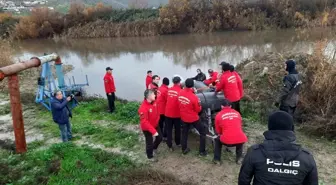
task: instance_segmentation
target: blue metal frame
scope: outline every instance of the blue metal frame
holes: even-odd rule
[[[58,87],[56,87],[55,80],[52,73],[51,69],[50,62],[47,62],[42,65],[42,69],[40,77],[40,81],[41,81],[38,85],[38,90],[36,94],[36,98],[35,101],[36,103],[40,103],[50,111],[51,109],[51,101],[53,98],[53,92],[57,89],[58,89],[62,92],[64,97],[68,96],[77,92],[82,93],[82,87],[87,86],[89,86],[88,78],[86,74],[86,83],[84,84],[76,84],[73,76],[73,83],[72,85],[69,79],[69,85],[66,85],[64,79],[64,74],[62,68],[62,64],[56,64],[55,66],[56,70],[56,74],[58,82]],[[78,106],[78,101],[74,98],[69,108],[72,109]]]

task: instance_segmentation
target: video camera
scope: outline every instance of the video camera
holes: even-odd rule
[[[69,98],[74,99],[75,95],[73,94],[71,94],[67,97],[71,97]]]

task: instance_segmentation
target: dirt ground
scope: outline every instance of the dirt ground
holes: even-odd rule
[[[228,185],[237,184],[237,179],[240,167],[234,161],[234,152],[229,153],[223,150],[222,155],[223,164],[219,166],[212,165],[213,149],[210,142],[207,143],[209,155],[206,157],[198,157],[198,137],[194,134],[190,134],[189,139],[189,146],[192,151],[187,155],[182,155],[179,147],[173,152],[168,151],[167,147],[164,142],[159,146],[158,162],[151,165],[153,169],[173,176],[182,182],[203,185],[209,185],[226,184]],[[312,137],[304,134],[300,131],[297,131],[297,142],[309,149],[313,154],[318,166],[319,176],[320,182],[331,185],[336,183],[336,147],[335,141],[331,142],[321,138]],[[137,161],[142,162],[146,161],[144,143],[144,139],[137,126],[128,126],[123,128],[128,131],[138,132],[141,145],[137,146],[133,152],[125,153],[119,148],[109,148],[97,143],[93,143],[84,137],[80,140],[75,143],[81,145],[85,144],[95,148],[100,148],[108,152],[115,153],[124,154]],[[59,142],[59,138],[51,138],[37,128],[35,123],[37,119],[35,109],[28,106],[23,106],[25,122],[26,137],[28,142],[43,140],[48,139],[46,143],[51,144]],[[0,116],[0,147],[13,148],[14,138],[11,117],[9,112]],[[262,133],[266,130],[265,124],[259,123],[253,123],[245,120],[247,123],[244,129],[250,141],[245,145],[244,152],[251,145],[262,141],[263,137]],[[9,106],[9,98],[5,93],[0,93],[0,107]],[[22,101],[29,101],[33,102],[33,98],[29,98],[23,94]],[[35,91],[31,86],[27,87],[23,86],[26,91]],[[98,125],[104,126],[105,122],[97,121]],[[23,84],[30,84],[24,81]]]

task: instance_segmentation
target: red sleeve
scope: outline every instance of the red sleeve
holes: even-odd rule
[[[111,85],[111,92],[115,92],[116,90],[114,80],[114,78],[112,78]]]
[[[221,118],[220,115],[222,114],[217,114],[215,118],[215,129],[217,134],[220,135],[222,134],[222,131],[220,125],[219,127],[220,120],[221,122]]]
[[[194,105],[194,109],[198,114],[200,112],[202,108],[200,104],[200,99],[199,101],[198,97],[195,97]]]
[[[164,93],[161,94],[163,102],[165,102],[165,106],[166,105],[167,99],[168,90],[165,90]]]
[[[146,80],[146,90],[151,82],[151,77],[150,79],[147,75]]]
[[[243,83],[241,78],[239,74],[236,74],[238,88],[240,93],[240,96],[243,97],[244,95],[243,87]]]
[[[212,83],[216,82],[218,74],[219,73],[215,73],[214,71],[214,73],[211,77],[211,83]]]
[[[147,131],[148,131],[153,135],[157,132],[155,128],[151,125],[148,119],[148,110],[145,111],[141,109],[139,109],[140,124],[142,129],[142,130]]]
[[[110,80],[108,78],[104,77],[104,81],[105,91],[107,93],[111,93],[112,91],[110,84]]]
[[[219,82],[219,83],[216,84],[216,90],[214,91],[218,92],[222,90],[223,90],[224,82],[225,81],[221,79]]]

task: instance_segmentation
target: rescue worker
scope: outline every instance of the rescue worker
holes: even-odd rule
[[[113,78],[112,71],[113,69],[109,67],[106,68],[106,73],[104,77],[104,81],[105,91],[107,95],[108,102],[109,108],[109,112],[112,113],[115,111],[115,94],[116,90],[114,80],[114,76]]]
[[[178,100],[178,96],[181,90],[181,86],[180,81],[181,83],[181,78],[177,76],[174,76],[172,80],[174,85],[170,88],[168,89],[166,105],[165,114],[166,119],[165,120],[165,124],[167,135],[167,145],[172,152],[174,149],[172,143],[172,136],[173,126],[175,130],[175,142],[176,146],[180,146],[181,134],[181,124],[179,106]]]
[[[277,184],[296,185],[318,185],[318,176],[316,164],[313,155],[308,151],[295,143],[296,139],[295,135],[292,129],[293,127],[293,119],[291,115],[283,111],[277,111],[269,116],[268,123],[268,131],[264,132],[265,139],[263,143],[251,146],[248,150],[240,170],[238,182],[239,185],[250,185],[253,177],[253,185]]]
[[[210,78],[205,80],[204,79],[204,84],[206,84],[208,86],[212,85],[213,86],[217,85],[216,84],[216,82],[218,75],[219,74],[211,69],[209,69],[208,72],[210,76]]]
[[[221,155],[222,145],[229,147],[236,147],[236,162],[238,165],[241,161],[243,153],[243,146],[248,140],[245,134],[242,129],[242,118],[239,112],[231,108],[230,102],[225,99],[221,105],[222,109],[215,117],[215,129],[218,136],[215,140],[215,145],[214,158],[213,162],[216,164],[221,164]]]
[[[145,83],[146,85],[146,89],[148,89],[149,84],[152,83],[152,72],[153,71],[149,70],[148,69]]]
[[[159,109],[160,118],[159,123],[160,129],[161,127],[161,132],[163,135],[163,141],[166,141],[167,139],[167,133],[165,127],[165,113],[167,98],[168,93],[169,79],[165,77],[162,81],[162,85],[158,88],[157,95],[157,101]]]
[[[238,72],[235,71],[235,67],[232,65],[230,65],[230,71],[235,75],[237,82],[238,87],[240,94],[240,99],[242,99],[244,95],[243,82],[241,77],[238,73]],[[240,112],[239,110],[238,112]]]
[[[155,94],[157,90],[159,86],[158,87],[159,81],[160,79],[158,75],[154,75],[153,77],[152,75],[152,82],[148,85],[148,89],[150,89],[154,90]]]
[[[206,75],[200,70],[202,69],[197,69],[197,75],[193,78],[192,79],[194,80],[204,82],[202,81],[206,80]]]
[[[159,126],[158,126],[160,115],[159,117],[158,109],[157,105],[155,101],[155,95],[153,90],[146,89],[144,93],[144,100],[140,106],[138,112],[140,119],[140,127],[144,134],[146,143],[146,151],[147,157],[150,161],[154,162],[158,161],[154,157],[153,153],[156,153],[156,151],[162,140],[161,132]],[[155,139],[153,142],[153,137],[155,137]]]
[[[181,142],[182,146],[182,154],[186,154],[190,152],[190,150],[187,146],[188,139],[188,135],[190,127],[193,127],[199,132],[200,136],[200,142],[199,153],[202,157],[207,155],[206,149],[205,151],[206,139],[206,135],[205,126],[200,122],[199,115],[198,115],[202,108],[201,109],[200,101],[196,95],[195,95],[193,87],[194,87],[194,81],[191,77],[185,81],[185,89],[181,90],[178,98],[179,102],[179,107],[182,123],[182,138]]]
[[[222,67],[222,73],[221,78],[217,84],[216,83],[216,88],[215,93],[216,95],[219,91],[223,91],[225,99],[229,100],[230,103],[231,101],[232,108],[239,112],[240,110],[240,101],[241,95],[238,86],[237,82],[236,77],[230,70],[231,69],[230,64],[226,63],[227,62],[223,62],[220,64]]]
[[[289,74],[284,77],[283,82],[284,86],[282,88],[280,92],[280,94],[275,104],[281,110],[287,112],[293,116],[297,106],[299,99],[299,95],[300,87],[302,83],[299,77],[299,75],[296,69],[295,70],[295,65],[296,65],[294,60],[289,60],[285,62],[286,68],[286,72],[287,70]]]

